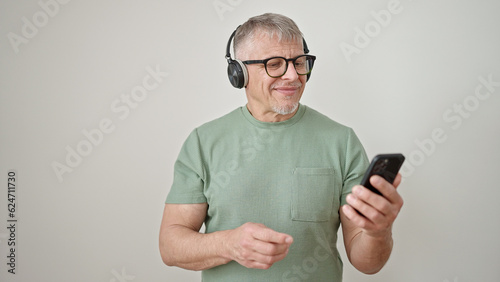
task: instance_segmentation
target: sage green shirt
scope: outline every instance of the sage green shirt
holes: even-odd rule
[[[291,235],[295,239],[286,258],[276,263],[269,270],[247,269],[234,261],[202,272],[203,281],[229,282],[254,281],[342,281],[342,263],[336,247],[339,223],[339,207],[346,203],[345,198],[353,186],[359,184],[369,162],[361,144],[353,130],[336,122],[301,103],[296,114],[286,121],[274,123],[261,122],[253,118],[246,107],[241,107],[222,117],[196,128],[186,140],[175,164],[173,184],[167,198],[166,203],[209,203],[205,224],[207,233],[235,228],[247,222],[261,223],[274,230]]]

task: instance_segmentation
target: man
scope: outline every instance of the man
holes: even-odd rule
[[[160,232],[160,253],[165,264],[192,270],[202,270],[203,281],[342,281],[342,264],[336,247],[338,227],[342,223],[345,246],[350,261],[358,270],[369,274],[378,272],[388,259],[392,249],[391,227],[403,203],[396,189],[402,179],[399,174],[393,185],[378,177],[372,177],[371,182],[385,197],[380,196],[358,185],[369,163],[363,148],[352,130],[333,121],[299,102],[316,57],[308,55],[300,30],[291,19],[277,14],[265,14],[250,19],[238,28],[234,36],[235,54],[247,75],[240,87],[245,87],[248,104],[228,114],[195,129],[185,142],[175,164],[173,184],[166,201]],[[205,233],[198,232],[204,222]]]

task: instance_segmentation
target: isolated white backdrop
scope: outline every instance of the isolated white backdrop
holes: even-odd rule
[[[405,180],[400,189],[405,205],[394,227],[395,247],[390,261],[378,275],[364,276],[351,267],[339,242],[345,267],[344,281],[500,281],[500,214],[498,178],[500,167],[500,59],[499,50],[500,2],[494,0],[462,1],[441,0],[283,1],[208,0],[204,1],[139,1],[23,0],[0,2],[0,227],[0,273],[0,281],[199,281],[199,273],[163,266],[158,251],[158,232],[164,201],[172,181],[173,165],[182,143],[193,128],[245,104],[244,91],[231,88],[226,75],[225,47],[230,33],[249,17],[266,12],[282,13],[294,19],[304,33],[312,54],[318,57],[314,71],[305,91],[302,102],[353,128],[361,139],[370,157],[382,152],[401,152],[406,155]],[[8,273],[11,233],[8,229],[7,172],[16,169],[16,275]],[[382,21],[383,10],[392,10],[391,17]]]

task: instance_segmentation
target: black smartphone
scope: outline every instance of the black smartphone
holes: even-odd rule
[[[385,179],[392,184],[394,181],[405,159],[405,158],[402,154],[396,153],[398,154],[380,154],[375,156],[369,166],[361,182],[361,185],[380,195],[382,195],[377,189],[373,187],[369,181],[370,177],[374,175],[380,175]]]

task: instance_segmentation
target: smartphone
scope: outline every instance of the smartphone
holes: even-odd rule
[[[361,182],[361,185],[380,195],[382,195],[377,189],[373,187],[369,181],[371,176],[376,175],[380,175],[385,179],[392,184],[394,181],[405,159],[405,158],[402,154],[396,153],[398,154],[380,154],[375,156],[369,166]]]

